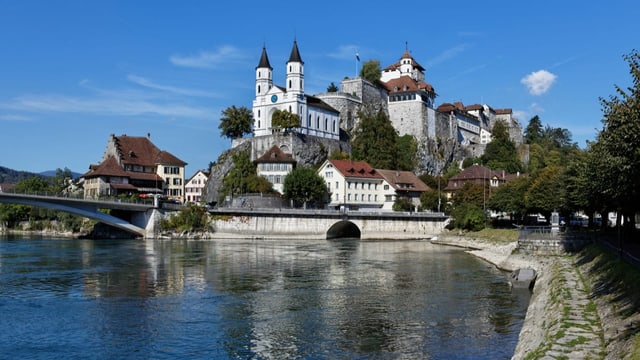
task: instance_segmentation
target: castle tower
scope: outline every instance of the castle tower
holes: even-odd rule
[[[263,48],[261,56],[258,66],[256,68],[256,96],[260,96],[265,94],[272,88],[273,84],[272,73],[273,69],[270,65],[265,46]]]
[[[298,95],[304,94],[304,71],[303,67],[304,63],[301,58],[297,44],[295,39],[293,45],[289,59],[286,65],[287,66],[286,79],[286,91],[291,94]]]

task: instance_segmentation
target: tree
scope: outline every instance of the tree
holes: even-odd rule
[[[366,80],[374,84],[379,83],[381,76],[381,71],[380,62],[377,60],[369,60],[364,62],[360,71],[360,76]]]
[[[326,184],[323,178],[311,167],[299,167],[294,169],[285,177],[283,190],[286,197],[298,203],[302,203],[305,209],[308,202],[323,202],[326,198]]]
[[[597,136],[596,142],[590,150],[595,156],[591,156],[592,164],[592,171],[597,171],[599,176],[605,176],[603,180],[608,181],[603,188],[598,189],[606,196],[607,207],[616,209],[623,213],[626,219],[625,226],[632,230],[635,226],[635,218],[634,214],[640,210],[640,184],[638,180],[640,176],[640,54],[635,50],[623,57],[629,66],[633,85],[625,89],[615,85],[617,96],[611,96],[607,99],[601,98],[600,101],[603,108],[603,128]],[[601,174],[600,171],[608,171],[606,175]]]
[[[331,82],[329,86],[327,88],[327,92],[332,93],[337,92],[339,91],[338,87],[333,83],[335,82]]]
[[[501,185],[492,193],[487,202],[487,208],[499,212],[505,212],[509,214],[511,219],[515,219],[522,221],[527,213],[527,209],[525,201],[525,195],[530,185],[530,178],[526,177],[520,177]]]
[[[249,151],[236,152],[232,155],[233,163],[233,167],[223,179],[223,185],[220,194],[225,195],[241,194],[253,190],[248,188],[248,184],[247,180],[253,175],[256,175],[256,167],[250,160],[250,156]]]
[[[530,119],[529,123],[525,129],[524,134],[524,139],[526,144],[532,144],[538,142],[542,137],[542,124],[538,115],[536,115]]]
[[[232,139],[240,138],[247,134],[251,133],[252,129],[253,116],[251,110],[243,106],[238,108],[234,105],[222,111],[222,116],[220,119],[220,123],[218,127],[221,131],[220,135]]]
[[[503,169],[510,173],[514,173],[522,171],[522,165],[518,157],[518,153],[514,142],[509,137],[508,129],[503,121],[497,121],[492,130],[492,141],[486,145],[485,152],[481,157],[484,163],[491,169]]]
[[[565,214],[568,212],[566,188],[565,175],[565,168],[558,166],[550,166],[543,169],[540,173],[532,182],[525,195],[525,199],[526,205],[530,212],[543,214],[548,219],[552,211],[556,210]]]
[[[72,180],[73,180],[71,172],[66,166],[64,169],[59,169],[61,168],[56,169],[56,175],[52,178],[53,186],[52,184],[53,191],[57,194],[63,193],[68,189],[70,185]]]
[[[293,128],[297,128],[300,127],[300,116],[287,111],[276,109],[272,116],[272,126],[278,128],[288,131]]]
[[[397,170],[412,171],[416,167],[418,162],[417,157],[417,149],[418,145],[416,140],[414,136],[406,134],[397,138],[397,145],[398,151],[396,167],[397,167]]]
[[[386,114],[380,109],[375,115],[371,115],[360,112],[360,122],[354,130],[352,145],[352,157],[356,160],[360,160],[368,162],[373,168],[391,169],[396,170],[398,157],[398,136],[396,131]]]

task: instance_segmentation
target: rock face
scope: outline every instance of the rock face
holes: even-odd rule
[[[251,142],[245,142],[231,149],[225,151],[219,156],[217,160],[212,166],[210,170],[210,174],[204,191],[204,196],[207,204],[217,203],[219,196],[219,191],[222,186],[222,179],[230,172],[233,167],[233,154],[251,149]]]

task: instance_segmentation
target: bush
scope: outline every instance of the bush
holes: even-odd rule
[[[209,224],[209,215],[204,207],[192,204],[189,204],[180,211],[171,215],[168,219],[162,219],[160,222],[160,226],[161,230],[193,231],[206,230]]]
[[[452,227],[472,231],[481,231],[484,227],[484,213],[482,209],[473,204],[464,203],[458,206],[452,211]]]

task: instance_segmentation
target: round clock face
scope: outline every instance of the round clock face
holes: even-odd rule
[[[271,100],[273,103],[277,102],[278,98],[277,95],[273,95],[271,96]]]

